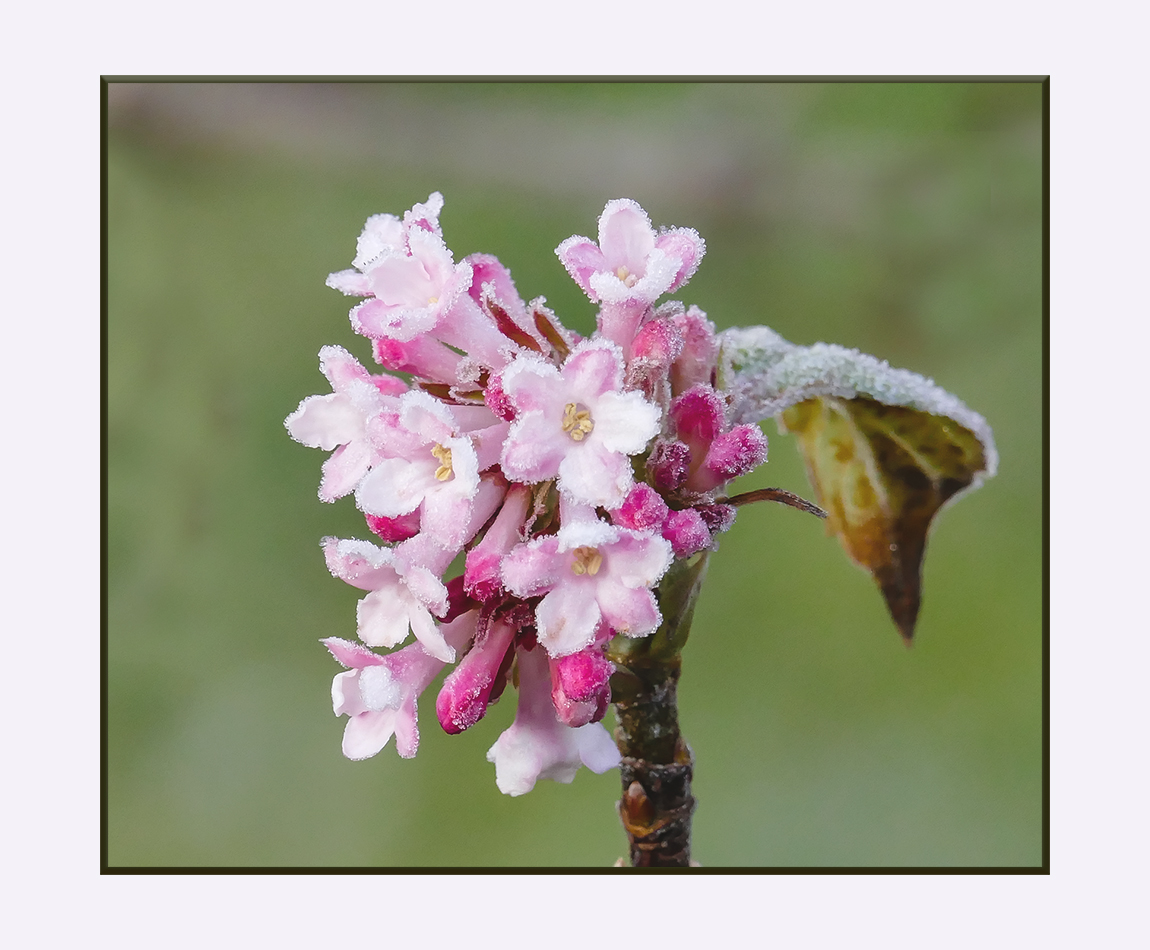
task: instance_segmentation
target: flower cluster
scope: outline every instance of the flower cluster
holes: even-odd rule
[[[359,643],[334,637],[322,641],[344,669],[332,682],[333,710],[348,717],[342,749],[353,760],[375,755],[394,735],[400,756],[414,756],[418,743],[416,699],[450,663],[434,706],[442,729],[455,734],[475,724],[511,681],[520,691],[516,719],[487,753],[502,792],[522,795],[541,777],[570,782],[581,763],[600,773],[618,764],[620,755],[600,722],[610,701],[608,643],[614,636],[647,637],[663,622],[655,589],[672,562],[710,548],[733,520],[734,509],[716,500],[724,483],[765,461],[767,441],[755,424],[729,425],[726,399],[714,388],[718,348],[714,327],[699,309],[657,299],[687,282],[704,254],[704,241],[690,228],[654,230],[645,212],[631,199],[611,200],[599,220],[599,241],[574,235],[557,248],[558,259],[598,307],[597,332],[585,340],[562,325],[540,297],[524,303],[507,268],[491,255],[474,254],[456,263],[439,226],[442,196],[436,192],[399,218],[384,213],[367,219],[351,269],[329,275],[328,286],[364,300],[350,310],[352,327],[371,340],[374,359],[386,372],[372,373],[340,346],[323,347],[319,364],[333,391],[306,398],[284,423],[294,440],[332,453],[325,462],[318,496],[329,502],[352,493],[368,527],[384,544],[327,537],[322,546],[331,574],[366,592],[357,609]],[[444,578],[462,553],[462,574]]]

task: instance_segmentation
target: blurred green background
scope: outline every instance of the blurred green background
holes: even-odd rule
[[[615,810],[619,775],[580,772],[572,786],[543,782],[521,799],[501,796],[484,753],[515,714],[511,691],[473,730],[448,738],[434,720],[434,685],[423,698],[419,757],[401,761],[391,747],[365,763],[344,760],[328,690],[338,668],[317,639],[354,636],[357,591],[328,575],[318,546],[321,536],[370,537],[350,499],[326,506],[315,498],[323,454],[290,441],[281,422],[306,395],[329,391],[316,359],[322,344],[340,343],[368,363],[371,349],[348,326],[349,299],[323,286],[327,273],[348,267],[367,215],[403,211],[436,189],[447,197],[441,223],[454,256],[491,251],[510,267],[525,299],[544,293],[567,325],[590,333],[595,310],[565,274],[552,249],[574,232],[593,236],[604,202],[623,195],[640,201],[657,225],[694,226],[708,241],[697,277],[675,295],[723,326],[767,323],[795,343],[841,342],[932,377],[990,420],[1001,456],[1000,475],[940,515],[929,545],[916,647],[904,650],[874,586],[813,518],[777,505],[745,508],[714,558],[683,662],[681,725],[696,755],[694,856],[707,867],[1034,866],[1041,862],[1042,711],[1041,88],[1037,83],[329,84],[118,84],[108,87],[108,731],[108,856],[111,866],[609,866],[626,848]],[[811,496],[795,447],[767,421],[771,460],[736,488],[776,485]]]

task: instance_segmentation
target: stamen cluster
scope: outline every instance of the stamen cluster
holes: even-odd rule
[[[609,201],[599,221],[599,241],[575,235],[556,248],[560,261],[598,309],[596,332],[587,340],[563,326],[541,297],[524,303],[507,268],[491,255],[473,254],[456,263],[439,226],[443,197],[436,193],[404,214],[371,216],[359,238],[353,268],[329,275],[328,286],[364,299],[349,312],[353,329],[371,340],[374,359],[385,372],[371,372],[340,346],[323,347],[319,365],[333,392],[306,398],[284,423],[297,442],[333,452],[324,464],[318,496],[328,503],[352,493],[368,527],[384,544],[325,537],[322,545],[331,574],[366,592],[357,609],[357,642],[333,637],[322,641],[343,668],[332,685],[334,711],[348,717],[342,750],[352,760],[375,756],[395,734],[399,755],[413,757],[419,744],[415,702],[446,665],[454,663],[436,698],[436,715],[445,732],[458,733],[478,722],[511,681],[520,691],[516,719],[488,752],[499,789],[514,796],[529,791],[540,777],[570,782],[581,763],[600,773],[618,764],[620,755],[600,722],[610,701],[608,643],[614,636],[647,637],[663,622],[655,589],[672,562],[710,548],[733,521],[734,509],[718,500],[724,483],[766,460],[766,440],[756,425],[729,426],[725,396],[714,388],[718,348],[714,327],[699,309],[657,299],[687,282],[704,254],[704,241],[690,228],[654,230],[645,212],[628,198]],[[463,573],[446,577],[462,554]]]

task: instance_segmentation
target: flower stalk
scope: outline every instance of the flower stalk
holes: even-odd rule
[[[614,638],[607,653],[618,669],[610,682],[617,723],[614,737],[620,753],[622,796],[617,808],[630,845],[630,867],[687,867],[691,865],[690,844],[691,819],[696,805],[691,789],[694,762],[692,753],[680,730],[678,721],[677,688],[681,670],[681,656],[710,558],[706,551],[674,564],[661,581],[657,595],[664,620],[654,635],[644,639]]]

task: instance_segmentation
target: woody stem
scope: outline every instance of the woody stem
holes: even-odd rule
[[[681,651],[688,634],[696,600],[707,567],[706,553],[674,564],[658,587],[658,597],[664,622],[652,637],[639,639],[614,638],[609,656],[618,668],[611,684],[617,722],[615,740],[622,757],[621,772],[623,796],[617,807],[629,842],[631,867],[690,867],[690,827],[696,803],[691,793],[693,756],[678,727],[677,686],[681,670]]]

